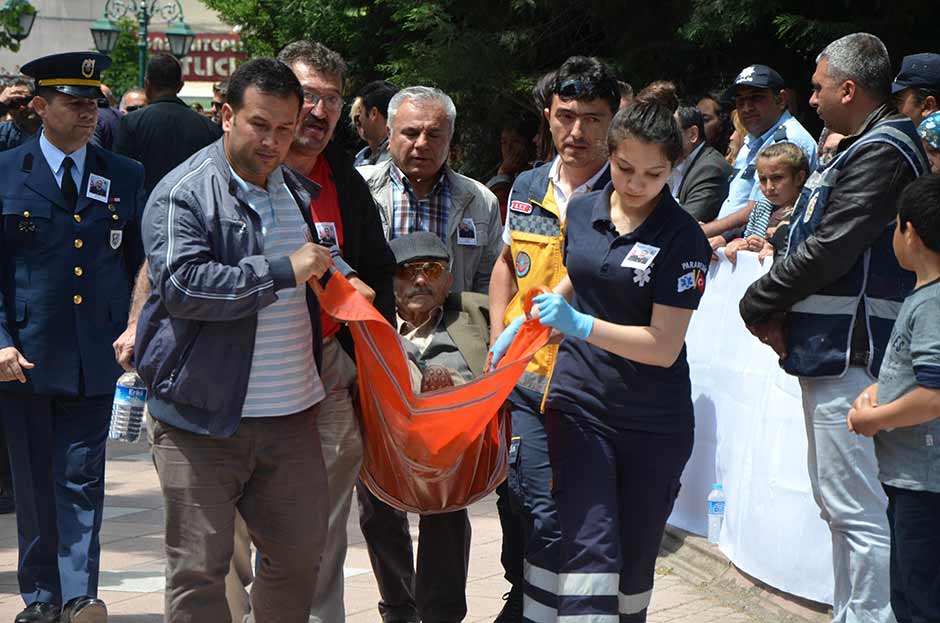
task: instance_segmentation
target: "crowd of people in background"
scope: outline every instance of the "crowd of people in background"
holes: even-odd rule
[[[535,82],[530,110],[497,122],[499,164],[476,181],[449,165],[458,113],[450,96],[436,88],[376,79],[350,94],[342,54],[310,40],[291,43],[275,58],[253,58],[215,89],[209,110],[180,100],[182,69],[170,54],[151,57],[143,86],[122,93],[49,90],[55,62],[28,66],[0,92],[0,169],[48,162],[63,196],[83,195],[85,179],[48,154],[108,153],[142,177],[122,181],[148,201],[137,213],[105,189],[102,210],[102,251],[137,244],[124,258],[126,298],[107,330],[95,328],[94,339],[113,346],[116,363],[138,372],[148,388],[150,442],[166,505],[167,621],[342,622],[346,524],[354,495],[381,598],[377,608],[384,623],[455,623],[467,616],[466,587],[472,536],[467,510],[420,516],[416,567],[406,513],[377,498],[358,478],[364,446],[356,421],[357,373],[350,331],[321,310],[305,283],[335,267],[398,330],[417,371],[417,392],[465,383],[482,374],[488,349],[496,366],[525,318],[524,301],[531,288],[543,288],[533,312],[557,336],[533,357],[511,396],[510,476],[497,490],[506,578],[512,587],[496,623],[645,622],[660,542],[692,449],[694,417],[684,338],[718,253],[734,263],[748,251],[773,264],[739,302],[743,322],[802,384],[813,494],[833,537],[835,623],[940,620],[940,479],[940,333],[940,176],[940,117],[940,54],[906,55],[896,73],[879,38],[858,32],[836,40],[819,53],[814,72],[785,79],[769,65],[746,63],[731,83],[689,98],[678,81],[656,80],[637,91],[596,57],[573,56]],[[43,212],[11,198],[19,182],[2,173],[3,289],[0,310],[0,402],[14,463],[0,456],[0,512],[18,512],[21,588],[27,607],[15,622],[104,621],[106,608],[96,595],[103,486],[78,502],[62,489],[46,500],[25,491],[51,491],[50,476],[23,469],[24,399],[10,390],[34,374],[29,347],[44,318],[21,311],[28,291],[44,297],[44,282],[22,283],[18,268]],[[59,139],[68,120],[54,102],[95,100],[95,130],[65,146]],[[28,385],[59,410],[62,394],[99,402],[91,360],[77,360],[79,384],[54,391]],[[824,131],[813,137],[799,120],[797,87],[807,83]],[[74,461],[69,445],[86,433],[49,426],[52,461]],[[97,443],[98,466],[54,476],[75,489],[103,479],[103,443]],[[350,154],[334,141],[345,106],[362,148]],[[81,559],[82,582],[72,581],[61,558]],[[66,532],[87,551],[55,552]]]

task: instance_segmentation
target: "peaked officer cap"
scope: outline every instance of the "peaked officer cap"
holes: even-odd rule
[[[101,72],[110,67],[112,60],[106,55],[90,51],[88,52],[70,52],[46,56],[30,61],[21,67],[21,72],[35,80],[36,88],[51,87],[60,92],[77,97],[96,99],[101,97]]]

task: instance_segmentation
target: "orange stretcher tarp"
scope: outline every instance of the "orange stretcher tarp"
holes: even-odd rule
[[[359,383],[364,454],[361,478],[378,498],[400,510],[425,514],[448,512],[464,508],[492,492],[507,476],[510,423],[501,408],[534,353],[547,343],[550,330],[533,319],[525,322],[497,369],[466,384],[417,394],[412,390],[407,357],[397,332],[365,298],[339,273],[334,272],[323,289],[315,279],[308,283],[316,293],[324,310],[336,319],[347,322],[354,339]]]

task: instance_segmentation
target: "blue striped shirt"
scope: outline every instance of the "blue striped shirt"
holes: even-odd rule
[[[751,235],[759,236],[763,238],[767,238],[767,231],[772,214],[778,207],[762,196],[757,202],[750,215],[742,237],[746,238]]]
[[[306,300],[305,283],[294,288],[279,290],[277,301],[259,311],[256,337],[246,397],[242,417],[271,417],[288,415],[302,411],[321,401],[326,395],[316,367],[312,346],[312,329]],[[233,177],[241,187],[249,205],[261,218],[264,243],[264,255],[271,259],[290,255],[306,242],[307,225],[293,196],[285,185],[281,169],[276,169],[267,179],[267,190],[246,182],[232,170]]]

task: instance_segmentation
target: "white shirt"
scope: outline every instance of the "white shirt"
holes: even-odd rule
[[[71,157],[74,163],[71,172],[76,187],[78,191],[79,196],[81,196],[81,187],[87,150],[87,145],[84,145],[79,149],[70,154],[66,154],[57,147],[48,141],[43,130],[40,136],[39,141],[41,151],[53,174],[59,187],[61,188],[64,171],[62,164],[66,157]]]
[[[599,179],[609,167],[609,161],[605,161],[604,165],[588,180],[573,190],[570,195],[566,195],[564,190],[559,182],[559,171],[561,163],[560,156],[556,156],[552,163],[549,173],[549,178],[552,183],[555,203],[559,212],[560,221],[564,224],[566,213],[567,205],[570,199],[579,194],[585,194],[596,190],[595,185]],[[508,217],[507,217],[503,232],[502,238],[505,245],[509,246],[511,243],[511,237]],[[510,191],[510,198],[515,188],[515,183]]]
[[[705,144],[704,142],[697,147],[685,158],[680,163],[676,165],[668,181],[668,184],[673,197],[678,201],[678,195],[686,172],[690,164],[694,161],[698,154],[703,148]]]

